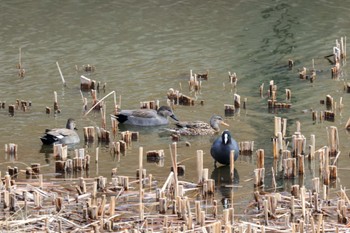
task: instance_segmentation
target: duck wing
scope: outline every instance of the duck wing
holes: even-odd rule
[[[134,110],[130,115],[130,116],[144,118],[153,118],[157,117],[157,112],[155,110],[149,109],[137,109],[139,110]]]
[[[67,144],[75,144],[80,142],[80,140],[79,136],[75,130],[72,130],[64,128],[61,128],[57,129],[53,129],[47,132],[46,133],[41,139],[44,144],[51,144],[56,143]]]
[[[177,127],[182,128],[187,128],[204,129],[209,129],[211,128],[209,124],[202,121],[183,121],[181,122],[177,122],[176,125]]]
[[[215,133],[215,131],[209,124],[202,121],[181,121],[183,122],[178,122],[175,124],[178,128],[173,129],[172,131],[177,133],[178,134],[186,136],[190,136],[203,135],[201,136],[207,135],[211,135]]]
[[[50,135],[56,137],[60,139],[64,137],[68,136],[72,134],[72,130],[64,128],[61,128],[57,129],[53,129],[45,133],[48,135]]]
[[[50,130],[46,130],[45,134],[40,138],[44,145],[45,144],[50,145],[58,142],[65,137],[66,133],[62,131],[60,130],[62,129],[52,129]]]
[[[137,119],[156,118],[157,114],[156,111],[148,109],[139,109],[135,110],[123,110],[118,113],[115,115],[110,115],[113,117],[117,119],[118,121],[118,122],[122,123],[135,120],[136,119]]]

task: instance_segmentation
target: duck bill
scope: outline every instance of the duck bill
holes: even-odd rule
[[[176,121],[179,121],[173,113],[172,115],[169,116]]]
[[[228,126],[230,125],[226,123],[227,122],[221,121],[221,125]]]

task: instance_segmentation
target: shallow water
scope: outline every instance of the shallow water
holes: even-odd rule
[[[342,66],[342,76],[336,80],[331,79],[330,63],[323,57],[330,54],[337,38],[350,35],[348,27],[350,3],[342,1],[204,1],[76,1],[2,1],[2,12],[0,32],[1,91],[0,101],[6,101],[6,106],[15,103],[16,99],[31,101],[32,105],[27,112],[16,111],[13,117],[9,116],[7,108],[0,110],[2,130],[0,141],[3,145],[9,143],[18,143],[18,160],[14,161],[4,154],[0,158],[0,167],[3,175],[8,166],[17,166],[22,170],[32,163],[40,163],[45,177],[53,177],[55,172],[53,155],[43,149],[39,138],[46,128],[63,127],[68,117],[76,118],[82,141],[78,148],[85,147],[94,159],[96,146],[100,148],[99,163],[92,165],[88,174],[74,174],[92,177],[101,175],[110,177],[111,169],[117,167],[119,174],[134,176],[138,167],[138,155],[140,145],[145,151],[165,149],[164,165],[143,162],[147,172],[162,183],[168,176],[171,164],[169,146],[172,142],[169,137],[160,134],[162,128],[146,129],[132,129],[140,132],[140,137],[119,160],[110,154],[108,145],[94,145],[85,146],[82,129],[86,126],[101,126],[100,112],[83,116],[79,76],[83,75],[106,84],[106,92],[99,92],[99,99],[114,90],[121,98],[122,108],[139,108],[140,101],[159,100],[161,104],[166,104],[166,93],[169,88],[181,89],[184,94],[194,97],[194,93],[189,91],[187,83],[191,69],[196,73],[203,73],[209,69],[209,81],[203,81],[201,90],[196,95],[198,100],[194,106],[175,106],[175,113],[180,120],[208,120],[213,113],[224,115],[224,104],[233,104],[233,93],[239,94],[242,100],[247,97],[247,109],[241,109],[239,113],[226,119],[234,136],[237,141],[255,141],[255,149],[265,149],[265,189],[271,188],[272,146],[274,116],[288,118],[288,137],[296,131],[296,121],[300,121],[302,134],[309,140],[311,134],[316,134],[316,149],[328,144],[326,128],[332,126],[338,127],[340,142],[339,175],[333,187],[348,186],[347,171],[350,164],[348,156],[350,150],[349,133],[343,128],[350,115],[348,104],[349,96],[343,89],[344,81],[347,82],[348,65]],[[196,150],[204,150],[204,167],[208,169],[213,178],[225,176],[227,168],[214,169],[213,162],[209,151],[213,137],[184,137],[178,144],[178,160],[186,166],[185,175],[180,179],[196,182]],[[241,156],[235,165],[238,178],[234,192],[234,201],[243,203],[251,199],[253,171],[256,166],[255,151],[252,156]],[[260,98],[259,87],[264,82],[266,92],[271,79],[278,87],[278,100],[283,102],[285,98],[284,89],[289,88],[292,92],[292,108],[287,110],[268,111],[266,97]],[[332,95],[337,103],[342,96],[345,108],[336,114],[335,122],[313,123],[310,109],[325,110],[325,106],[320,104],[327,94]],[[293,183],[310,186],[310,180],[319,175],[314,163],[307,164],[308,168],[304,177],[287,180],[277,173],[278,185],[287,190]],[[311,68],[313,58],[318,71],[315,83],[299,79],[298,70],[303,67]],[[45,114],[45,106],[53,107],[55,90],[58,95],[58,103],[62,112],[56,116]],[[19,47],[22,52],[22,63],[26,71],[25,78],[18,78],[17,69]],[[216,178],[218,186],[218,199],[227,195],[228,190],[222,188],[226,178]],[[232,88],[228,81],[228,71],[237,73],[239,79],[237,88]],[[90,63],[96,67],[96,71],[90,74],[74,69]],[[113,113],[113,98],[106,98],[107,114]],[[63,86],[55,61],[60,65],[68,86]],[[293,70],[287,69],[288,59],[292,59],[296,62]],[[91,104],[91,98],[89,92],[83,92]],[[107,116],[107,128],[112,127]],[[190,143],[190,147],[185,145],[186,140]],[[205,105],[198,104],[202,99]]]

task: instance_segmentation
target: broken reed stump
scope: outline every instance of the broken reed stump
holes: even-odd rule
[[[286,136],[287,126],[287,118],[283,118],[275,116],[274,119],[274,137],[278,137],[280,132],[282,135],[282,137],[284,137]]]
[[[297,170],[296,167],[296,158],[288,158],[283,160],[284,173],[284,177],[287,178],[292,178],[296,177]]]
[[[21,111],[26,112],[30,108],[32,104],[31,101],[22,100],[16,99],[15,110],[23,110]]]
[[[349,118],[345,125],[345,129],[350,130],[350,116]]]
[[[336,41],[335,45],[333,48],[333,54],[324,57],[327,59],[333,64],[333,67],[331,69],[331,78],[334,79],[338,79],[341,73],[341,69],[340,67],[341,63],[344,64],[345,64],[346,58],[346,36],[345,39],[342,36],[340,39],[340,44],[337,38]],[[333,60],[332,60],[328,58],[333,57]]]
[[[294,66],[294,61],[291,59],[288,60],[288,65],[289,69],[292,69]]]
[[[46,105],[45,112],[47,114],[51,114],[51,108],[47,106]]]
[[[93,65],[87,64],[88,65],[83,64],[85,65],[82,65],[81,69],[86,72],[94,72],[96,69],[97,68]]]
[[[176,168],[177,170],[177,175],[180,176],[184,176],[185,174],[185,169],[186,171],[185,166],[186,165],[181,164],[177,164]],[[174,171],[174,167],[171,167],[170,171]]]
[[[83,130],[84,134],[84,138],[85,142],[89,143],[93,143],[94,142],[96,133],[95,132],[95,127],[93,126],[86,126],[88,127],[84,127]]]
[[[315,81],[316,77],[316,71],[314,61],[314,59],[312,59],[312,67],[309,72],[307,70],[304,66],[303,69],[299,71],[299,78],[302,79],[309,79],[312,84]]]
[[[297,156],[298,166],[298,171],[299,175],[303,175],[305,170],[304,167],[305,162],[304,161],[305,156],[303,155],[298,154]]]
[[[289,89],[285,89],[286,95],[286,101],[291,101],[291,95],[292,97],[291,90]]]
[[[18,76],[22,78],[26,77],[25,76],[26,71],[25,70],[22,63],[22,57],[21,48],[19,48],[19,62],[16,66],[16,67],[18,70]]]
[[[259,88],[260,96],[262,99],[264,96],[264,83],[262,83]]]
[[[235,105],[228,104],[224,104],[224,110],[225,116],[233,116],[235,113]]]
[[[275,101],[277,100],[268,100],[268,108],[271,109],[288,109],[292,107],[292,104],[288,103],[280,102]]]
[[[131,131],[122,131],[124,132],[120,132],[121,137],[121,141],[122,140],[128,144],[129,145],[130,145],[132,141],[137,141],[139,138],[139,132]]]
[[[111,117],[110,119],[111,121],[111,125],[113,136],[114,140],[117,134],[119,121],[118,123],[118,121],[115,117]]]
[[[75,157],[72,159],[61,160],[57,160],[55,163],[55,172],[57,173],[61,173],[61,174],[73,172],[88,171],[90,166],[91,156],[85,153],[84,149],[80,149],[76,149],[75,152]]]
[[[277,98],[277,85],[274,84],[274,80],[270,80],[269,85],[269,87],[268,94],[271,100],[276,100]]]
[[[334,122],[335,120],[335,113],[332,111],[324,111],[323,114],[322,119],[325,119],[323,120]]]
[[[10,116],[14,116],[15,110],[15,105],[9,105],[8,107],[8,111]]]
[[[338,79],[340,75],[341,71],[340,69],[340,65],[338,61],[337,60],[335,64],[331,69],[331,78],[334,79]]]
[[[320,117],[320,122],[324,121],[322,120],[330,121],[334,121],[335,119],[335,111],[337,107],[336,108],[337,103],[336,103],[331,95],[326,95],[326,100],[321,100],[320,103],[322,104],[326,104],[326,108],[327,110],[321,112]],[[339,100],[342,101],[342,99]]]
[[[54,91],[54,107],[53,105],[54,112],[55,114],[60,112],[58,102],[57,93],[58,92]]]
[[[152,101],[144,101],[140,102],[140,108],[143,109],[151,109],[158,110],[159,106],[159,100],[154,101],[154,100]]]
[[[197,182],[200,186],[201,185],[204,183],[203,172],[203,150],[197,150],[196,153],[196,159],[197,163],[196,161],[197,178]]]
[[[327,128],[327,131],[329,142],[328,142],[330,150],[329,153],[330,156],[336,156],[339,152],[339,138],[338,131],[337,127],[333,126],[331,126]]]
[[[73,165],[72,170],[75,171],[85,171],[89,170],[90,165],[91,157],[90,155],[85,153],[85,149],[83,148],[79,148],[81,149],[75,149],[75,156],[72,160]]]
[[[147,151],[146,154],[147,162],[157,162],[165,157],[164,150],[150,150],[152,151]]]
[[[236,73],[231,74],[230,70],[228,73],[229,75],[229,81],[232,86],[235,87],[237,86],[238,79]]]
[[[330,95],[326,95],[326,99],[325,101],[327,110],[334,110],[334,101],[332,96]]]
[[[306,139],[304,135],[303,135],[299,132],[295,132],[292,136],[292,151],[294,156],[300,155],[298,154],[304,155],[306,151]]]
[[[268,98],[269,96],[268,103],[268,107],[269,109],[282,108],[291,108],[292,104],[290,103],[282,102],[278,102],[277,99],[277,85],[274,84],[274,80],[270,80],[269,88],[268,93]],[[263,96],[263,86],[264,85],[260,86],[260,94],[262,98]],[[286,89],[286,96],[287,94],[287,93],[291,95],[291,93],[289,89],[288,88],[288,92]],[[290,101],[290,99],[285,99],[288,101]]]
[[[335,120],[335,113],[331,110],[328,110],[324,111],[320,111],[320,113],[316,112],[318,111],[313,111],[311,112],[312,116],[312,121],[317,122],[317,119],[321,124],[323,121],[327,121],[334,122]]]
[[[189,91],[197,91],[201,89],[201,84],[202,80],[197,77],[197,74],[192,75],[192,69],[191,71],[190,78],[188,82],[189,86]]]
[[[63,146],[62,144],[54,144],[53,147],[53,157],[57,159],[58,160],[66,160],[67,158],[68,147],[67,145]]]
[[[299,72],[299,78],[302,79],[307,79],[308,78],[307,71],[307,70],[304,66]]]
[[[31,168],[32,174],[40,174],[40,164],[38,163],[31,163]]]
[[[197,73],[193,74],[196,75],[198,79],[207,80],[208,80],[209,74],[209,70],[207,70],[206,73]],[[192,71],[191,69],[191,73],[192,75]]]
[[[110,131],[107,130],[103,128],[97,127],[96,128],[96,133],[98,138],[98,142],[107,143],[111,142],[110,141]]]
[[[255,187],[259,187],[263,185],[264,185],[265,168],[264,161],[264,151],[263,149],[259,149],[256,151],[256,155],[257,167],[254,171],[255,179],[254,185]]]
[[[87,91],[96,90],[98,93],[100,90],[100,82],[96,82],[96,81],[86,77],[83,75],[81,75],[80,78],[80,89],[83,91]],[[105,89],[105,85],[104,83],[103,89]]]
[[[240,154],[243,155],[251,155],[254,150],[254,141],[241,141],[243,142],[239,142],[239,146]]]
[[[7,166],[7,171],[10,176],[16,179],[19,173],[19,171],[18,167],[15,167]]]
[[[309,154],[308,156],[310,160],[315,158],[315,145],[316,147],[315,143],[316,144],[315,140],[316,142],[315,136],[316,135],[312,134],[310,136],[309,150]]]
[[[350,93],[350,82],[346,82],[348,83],[344,83],[344,90],[348,93]]]
[[[92,108],[95,110],[99,110],[103,109],[104,103],[103,101],[99,100],[98,101],[97,95],[97,91],[92,89],[90,91],[92,99]]]
[[[244,98],[243,107],[243,109],[246,109],[247,107],[247,98]]]
[[[18,145],[14,143],[8,143],[10,144],[5,144],[5,152],[6,154],[11,156],[15,158],[16,159],[17,159]]]
[[[122,144],[118,141],[112,141],[110,148],[110,153],[115,156],[121,155],[119,154],[123,151],[121,151],[121,147],[120,144]]]
[[[257,168],[263,168],[265,166],[264,163],[264,157],[265,159],[264,154],[265,156],[264,151],[264,149],[258,149],[256,152],[256,158]]]
[[[240,108],[241,101],[240,100],[240,95],[236,94],[234,94],[234,104],[235,108]]]
[[[286,135],[287,127],[287,120],[288,119],[275,116],[274,119],[274,137],[272,138],[273,144],[273,152],[274,158],[278,158],[281,151],[285,149],[285,143],[284,139]]]
[[[312,84],[315,80],[316,78],[316,70],[314,69],[312,69],[311,72],[309,79]]]
[[[235,160],[234,159],[235,152],[236,151],[232,150],[230,152],[230,175],[231,181],[234,181],[234,168],[235,170],[234,165]]]
[[[254,183],[254,187],[260,187],[264,185],[265,168],[257,168],[255,169],[254,170],[254,178],[255,176]]]
[[[167,99],[174,104],[179,105],[193,106],[195,103],[195,99],[189,96],[183,94],[179,91],[172,88],[170,88],[167,93]]]
[[[330,181],[329,165],[330,164],[329,151],[329,147],[325,146],[317,150],[318,154],[319,154],[318,159],[319,157],[319,172],[323,182],[323,184],[328,185]]]

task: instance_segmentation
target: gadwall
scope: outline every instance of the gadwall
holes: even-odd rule
[[[168,117],[170,117],[176,121],[178,121],[172,110],[169,106],[161,106],[157,111],[152,109],[146,109],[126,110],[122,110],[118,113],[116,115],[112,115],[112,117],[115,117],[118,121],[119,123],[131,125],[142,126],[152,126],[165,125],[169,123],[168,121]]]
[[[220,131],[220,125],[230,126],[226,123],[225,123],[222,117],[218,115],[213,115],[210,119],[209,123],[208,123],[201,121],[187,121],[177,122],[176,125],[179,128],[169,129],[169,131],[176,133],[175,134],[187,136],[208,135],[212,135]]]
[[[79,135],[78,135],[76,131],[76,127],[74,119],[70,118],[67,121],[66,128],[60,128],[48,129],[46,130],[44,135],[40,138],[43,144],[47,145],[56,144],[62,144],[66,145],[79,143],[80,141]]]
[[[216,162],[218,162],[221,164],[227,165],[230,164],[230,154],[233,149],[234,151],[234,160],[236,161],[239,155],[239,147],[237,142],[231,137],[231,133],[227,130],[224,130],[221,136],[216,139],[213,143],[211,147],[211,154],[215,161],[214,164],[216,167]]]

